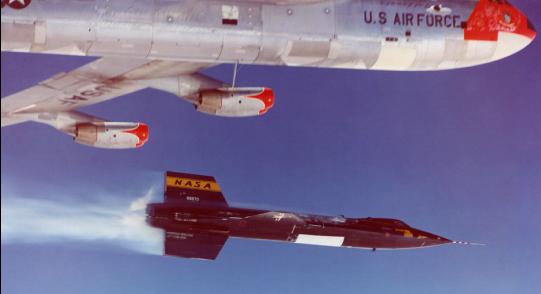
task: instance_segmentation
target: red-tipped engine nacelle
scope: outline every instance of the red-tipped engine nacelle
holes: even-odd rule
[[[274,104],[274,94],[271,88],[219,88],[219,89],[200,91],[198,100],[195,104],[197,110],[212,115],[230,117],[242,117],[262,115],[268,111]]]
[[[137,148],[148,142],[148,126],[143,123],[119,122],[93,122],[91,123],[80,123],[76,125],[75,130],[74,140],[78,143],[100,148],[117,149]]]

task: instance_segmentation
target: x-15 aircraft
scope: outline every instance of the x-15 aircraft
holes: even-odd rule
[[[120,1],[98,0],[1,0],[1,51],[43,53],[102,57],[82,67],[69,72],[62,72],[30,88],[1,99],[1,127],[29,121],[47,124],[71,136],[79,143],[102,148],[132,148],[142,146],[148,139],[148,128],[144,123],[112,122],[75,111],[80,107],[98,103],[150,87],[179,96],[193,104],[198,111],[213,115],[235,117],[262,115],[274,105],[274,92],[267,87],[237,88],[199,73],[202,69],[223,63],[408,71],[439,70],[458,68],[482,64],[506,57],[526,47],[536,36],[535,30],[524,14],[504,0],[256,0],[126,0]]]
[[[273,211],[230,207],[224,198],[220,188],[213,177],[186,173],[166,172],[165,180],[164,203],[147,204],[147,221],[150,225],[164,230],[164,254],[186,258],[215,259],[229,237],[256,239],[315,245],[372,249],[400,249],[430,247],[449,243],[474,244],[465,242],[454,241],[414,228],[399,220],[382,218],[346,218],[342,216],[333,217],[281,211]]]

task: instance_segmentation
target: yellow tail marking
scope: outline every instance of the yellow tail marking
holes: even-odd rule
[[[221,190],[217,183],[213,181],[209,181],[197,179],[188,178],[174,177],[169,176],[165,178],[167,187],[171,187],[188,189],[208,191],[215,192],[221,192]]]

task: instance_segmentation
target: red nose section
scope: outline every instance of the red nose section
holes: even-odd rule
[[[13,9],[23,9],[30,5],[31,1],[32,0],[2,0],[1,5],[2,9],[6,5]]]
[[[464,40],[498,41],[498,32],[505,32],[519,34],[527,37],[531,39],[535,39],[536,32],[533,26],[526,16],[519,10],[504,0],[479,0],[465,25],[464,32]]]
[[[134,135],[138,137],[139,140],[135,147],[139,147],[143,145],[148,141],[149,135],[149,129],[147,125],[143,123],[138,123],[138,125],[136,128],[129,130],[123,132],[128,133],[129,133]]]
[[[536,35],[536,31],[533,25],[529,19],[527,22],[527,29],[525,33],[525,35],[532,39],[532,40],[535,39]]]
[[[274,103],[274,99],[275,99],[273,90],[269,88],[264,88],[263,91],[256,95],[247,97],[257,99],[261,101],[262,101],[264,105],[265,105],[263,109],[260,110],[259,114],[261,115],[266,113],[269,109],[273,107]]]

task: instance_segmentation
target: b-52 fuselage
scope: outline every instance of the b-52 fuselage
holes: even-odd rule
[[[519,51],[532,42],[536,35],[534,27],[525,15],[505,0],[398,0],[218,0],[214,1],[176,0],[131,0],[119,1],[97,0],[80,1],[70,0],[2,0],[1,35],[1,51],[93,56],[102,58],[70,72],[58,74],[24,91],[2,98],[2,127],[32,120],[47,124],[73,137],[78,143],[101,148],[134,148],[142,146],[149,138],[147,125],[136,122],[112,122],[75,111],[76,108],[98,103],[147,88],[152,88],[171,93],[192,103],[198,111],[212,115],[232,117],[264,115],[274,104],[274,92],[268,87],[239,88],[198,73],[202,69],[223,63],[405,71],[445,70],[477,65],[501,59]]]

